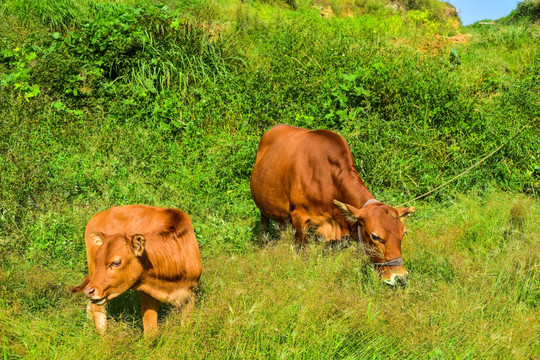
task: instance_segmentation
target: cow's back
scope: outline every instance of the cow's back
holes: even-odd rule
[[[308,130],[283,124],[280,124],[275,126],[263,134],[259,143],[255,163],[256,166],[262,157],[270,150],[269,156],[272,157],[286,155],[294,152],[294,144],[301,140],[302,137],[310,131]]]
[[[339,190],[339,175],[345,172],[351,172],[352,176],[357,177],[355,170],[351,152],[344,139],[339,135],[330,131],[324,130],[311,131],[286,125],[277,125],[265,133],[260,142],[250,184],[253,198],[262,213],[271,218],[280,221],[289,218],[292,207],[304,206],[314,213],[333,212],[333,199]]]
[[[89,271],[93,274],[93,264],[97,247],[92,241],[91,234],[97,232],[109,235],[118,234],[124,234],[130,236],[141,234],[147,238],[147,249],[148,257],[155,264],[149,270],[149,275],[158,278],[178,278],[177,274],[183,274],[183,281],[196,283],[200,277],[202,269],[198,244],[189,216],[181,210],[156,207],[144,205],[126,205],[112,208],[97,214],[89,221],[85,231],[85,236]]]
[[[157,233],[161,231],[173,230],[169,228],[173,226],[180,228],[190,223],[189,216],[179,209],[171,209],[142,205],[126,205],[124,206],[117,206],[97,214],[89,221],[85,231],[85,235],[95,232],[102,232],[108,234],[120,234]]]

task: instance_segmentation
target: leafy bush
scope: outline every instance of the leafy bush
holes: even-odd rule
[[[510,13],[511,14],[504,19],[508,22],[517,21],[521,21],[534,22],[540,20],[540,0],[524,0],[517,4],[517,8]]]
[[[125,5],[119,12],[83,25],[76,31],[65,38],[65,42],[75,56],[81,59],[87,67],[99,69],[106,79],[113,81],[122,77],[129,83],[135,79],[149,90],[160,90],[182,85],[191,81],[205,71],[212,73],[223,71],[222,52],[216,44],[198,26],[186,21],[179,20],[164,7],[149,6],[142,8],[133,8]]]

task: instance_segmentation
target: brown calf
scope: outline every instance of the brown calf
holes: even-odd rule
[[[193,288],[198,284],[202,269],[198,245],[189,216],[181,210],[161,208],[142,205],[129,205],[111,208],[94,216],[87,225],[85,232],[86,248],[89,274],[80,285],[70,290],[74,292],[83,291],[89,300],[88,311],[93,318],[98,332],[104,334],[107,322],[105,305],[108,301],[129,289],[134,289],[140,292],[144,332],[147,333],[157,328],[157,312],[161,301],[184,307],[184,312],[188,312],[193,308],[194,302]]]

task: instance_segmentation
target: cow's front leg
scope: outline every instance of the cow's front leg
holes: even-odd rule
[[[104,335],[107,325],[107,320],[106,305],[97,305],[89,302],[87,308],[87,315],[93,319],[95,325],[97,330],[100,335]]]
[[[295,231],[295,241],[297,246],[302,247],[306,246],[307,240],[306,233],[307,227],[309,223],[309,220],[306,214],[301,211],[295,210],[291,212],[291,218],[293,227]]]
[[[148,294],[144,292],[140,291],[141,305],[141,309],[143,322],[143,326],[145,335],[151,334],[157,331],[158,323],[158,312],[160,301],[154,298]]]
[[[321,236],[327,241],[333,241],[340,240],[343,234],[340,227],[332,220],[325,219],[320,222],[321,224],[317,228],[317,233]]]

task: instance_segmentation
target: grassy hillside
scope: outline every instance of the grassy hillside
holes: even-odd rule
[[[6,0],[0,4],[0,329],[3,358],[62,358],[108,356],[123,358],[205,357],[388,358],[536,358],[540,353],[535,335],[540,329],[540,278],[538,270],[540,160],[540,32],[537,1],[521,2],[513,13],[491,26],[460,27],[451,7],[437,1],[317,1],[297,0],[248,2],[197,0],[181,2],[70,0]],[[258,212],[250,197],[249,177],[260,135],[276,123],[335,130],[348,139],[360,174],[376,198],[392,204],[402,203],[443,183],[506,142],[500,151],[459,180],[414,205],[420,209],[411,222],[403,253],[413,278],[410,288],[396,291],[382,287],[357,247],[330,252],[317,243],[300,255],[291,249],[291,234],[276,232],[279,241],[258,235]],[[201,248],[205,268],[196,315],[189,326],[182,325],[175,310],[166,310],[162,317],[163,334],[156,340],[140,340],[141,326],[134,293],[112,303],[112,334],[101,343],[84,313],[84,300],[67,293],[86,274],[83,229],[92,215],[112,206],[137,203],[182,208],[191,215]]]

